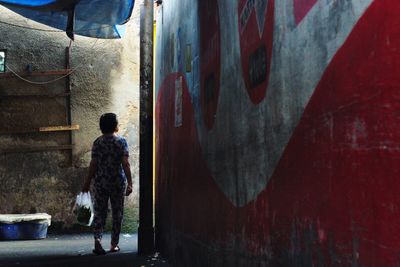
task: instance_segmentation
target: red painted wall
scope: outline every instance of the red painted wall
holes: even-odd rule
[[[293,4],[295,20],[296,24],[299,24],[302,20],[307,14],[310,10],[317,2],[319,0],[294,0],[294,4]]]
[[[201,144],[196,120],[195,87],[191,88],[192,80],[182,71],[167,71],[159,84],[156,110],[157,122],[156,215],[158,247],[171,258],[178,266],[398,266],[400,262],[400,90],[400,2],[393,0],[377,0],[372,2],[355,24],[350,33],[328,64],[314,90],[275,168],[264,189],[252,200],[243,205],[238,205],[226,196],[214,177],[213,168],[207,160],[207,147]],[[315,2],[294,0],[296,23],[305,23],[307,13]],[[176,128],[176,81],[182,76],[182,126]],[[226,138],[231,138],[231,128],[226,129]],[[243,188],[237,188],[237,194],[241,194]]]

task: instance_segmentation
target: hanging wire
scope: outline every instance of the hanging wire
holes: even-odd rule
[[[76,69],[73,69],[65,75],[52,80],[48,81],[41,82],[33,81],[26,79],[21,76],[8,65],[7,64],[7,69],[15,75],[15,76],[23,81],[27,82],[31,84],[42,85],[53,83],[66,77],[72,74]]]
[[[14,74],[16,77],[25,82],[32,84],[39,85],[43,85],[53,83],[66,77],[70,75],[78,69],[83,66],[83,62],[82,62],[65,75],[62,76],[49,81],[42,81],[44,82],[37,81],[33,81],[25,78],[20,75],[15,71],[14,71],[7,63],[6,68],[10,70],[10,72]],[[92,46],[91,46],[90,50],[94,49],[99,39],[96,39],[96,40]],[[99,50],[96,50],[92,52],[96,52]],[[103,41],[102,45],[104,43]]]

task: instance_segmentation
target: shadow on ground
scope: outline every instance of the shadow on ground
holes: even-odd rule
[[[109,253],[103,256],[92,255],[93,241],[92,235],[84,235],[49,236],[46,240],[26,241],[4,241],[0,242],[0,267],[11,266],[17,266],[21,267],[30,266],[51,267],[49,266],[60,267],[86,267],[93,266],[100,267],[104,266],[133,267],[149,266],[162,267],[172,267],[168,263],[159,257],[158,254],[145,257],[141,257],[137,255],[137,235],[121,235],[120,245],[121,251],[117,253]],[[110,235],[105,235],[103,239],[103,246],[107,249],[110,239]]]

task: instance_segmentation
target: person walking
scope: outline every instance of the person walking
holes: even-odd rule
[[[93,223],[94,231],[94,246],[93,253],[100,255],[107,254],[101,243],[108,210],[108,201],[110,200],[112,211],[112,231],[110,252],[118,252],[120,249],[118,245],[123,216],[124,198],[132,193],[132,178],[130,169],[128,144],[124,138],[117,135],[118,129],[118,122],[116,114],[112,113],[105,113],[100,118],[100,127],[102,135],[94,141],[92,149],[92,157],[89,168],[89,171],[82,188],[82,192],[88,192],[93,179],[94,209],[94,219]]]

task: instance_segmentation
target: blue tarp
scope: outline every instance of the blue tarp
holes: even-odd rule
[[[55,0],[3,0],[5,1],[0,1],[6,4],[13,4],[26,6],[37,7],[46,5],[53,4],[58,1]]]
[[[25,17],[47,25],[58,29],[67,31],[68,24],[68,19],[71,14],[71,10],[74,10],[73,31],[75,34],[92,37],[109,39],[114,38],[120,38],[124,30],[123,24],[129,20],[134,6],[134,0],[0,0],[0,4],[4,5],[11,10]]]

